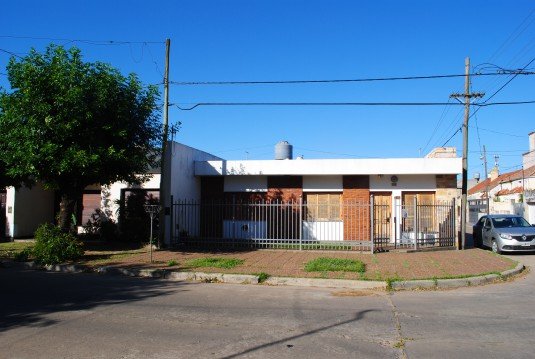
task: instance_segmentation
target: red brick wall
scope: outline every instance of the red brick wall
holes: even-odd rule
[[[343,199],[342,217],[344,224],[344,240],[369,240],[370,226],[370,217],[369,206],[365,206],[369,203],[370,196],[369,183],[369,176],[366,175],[362,176],[356,175],[354,176],[343,176]]]
[[[269,176],[267,180],[268,181],[268,185],[267,200],[296,201],[303,196],[303,183],[302,176]]]

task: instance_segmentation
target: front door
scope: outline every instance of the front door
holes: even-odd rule
[[[383,243],[389,243],[391,238],[391,227],[392,229],[391,221],[392,213],[391,204],[392,200],[391,197],[391,192],[377,192],[372,194],[374,197],[374,239]]]

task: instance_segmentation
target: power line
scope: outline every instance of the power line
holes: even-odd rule
[[[450,138],[448,138],[441,147],[445,147],[450,140],[458,133],[462,130],[462,127],[459,127],[452,135]]]
[[[463,77],[466,75],[456,74],[448,74],[444,75],[414,76],[391,77],[379,78],[368,78],[346,79],[333,79],[311,80],[280,80],[258,81],[170,81],[170,84],[182,86],[203,85],[252,85],[275,84],[299,84],[322,83],[339,83],[362,82],[387,81],[406,80],[438,79]],[[509,73],[499,72],[495,72],[491,73],[477,73],[471,76],[492,76],[509,75]],[[523,75],[533,75],[535,72],[524,72]]]
[[[165,41],[134,41],[112,40],[101,40],[79,39],[60,38],[42,37],[20,36],[0,35],[0,38],[21,39],[41,40],[52,41],[59,41],[78,42],[90,44],[95,45],[114,45],[137,44],[165,44]]]
[[[10,55],[17,57],[21,59],[23,59],[23,57],[13,52],[3,49],[0,48],[0,52],[1,51]]]
[[[193,104],[191,107],[184,108],[177,104],[171,104],[184,111],[189,111],[198,107],[217,106],[464,106],[464,103],[444,102],[201,102]],[[471,104],[474,106],[480,106],[511,105],[530,104],[534,104],[535,100],[531,100],[529,101],[499,102],[495,103],[477,104]]]

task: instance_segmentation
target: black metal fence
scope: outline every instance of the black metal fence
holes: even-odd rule
[[[374,204],[373,195],[369,202],[343,201],[322,203],[299,201],[260,201],[248,202],[226,201],[213,201],[201,202],[189,200],[172,201],[171,216],[171,245],[207,248],[226,248],[230,247],[296,249],[377,251],[399,249],[420,249],[432,247],[453,247],[455,243],[455,208],[454,203],[419,204],[415,203],[396,206]]]

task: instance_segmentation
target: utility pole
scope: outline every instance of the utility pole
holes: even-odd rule
[[[170,193],[168,193],[169,183],[169,177],[166,172],[165,164],[168,134],[168,121],[169,99],[169,67],[170,45],[170,39],[166,39],[165,65],[164,80],[164,97],[163,120],[163,131],[160,166],[161,171],[160,174],[160,203],[161,207],[159,219],[159,248],[165,240],[165,231],[166,227],[165,222],[165,216],[170,213],[166,208],[166,203],[170,198]]]
[[[483,147],[483,153],[482,158],[484,162],[484,169],[486,185],[486,191],[485,189],[486,197],[486,214],[489,215],[490,209],[489,189],[489,183],[488,176],[486,148],[484,144]]]
[[[466,240],[467,198],[467,178],[468,162],[467,158],[468,150],[468,124],[470,116],[470,106],[471,98],[479,98],[485,95],[482,93],[470,93],[470,59],[468,56],[465,60],[465,90],[464,94],[456,93],[451,94],[450,97],[458,99],[460,97],[464,98],[465,111],[464,114],[464,120],[462,128],[463,136],[463,146],[462,169],[462,185],[461,208],[461,249],[465,249]]]

